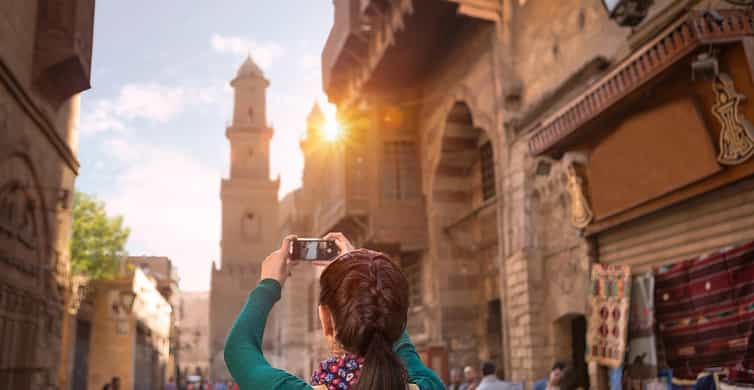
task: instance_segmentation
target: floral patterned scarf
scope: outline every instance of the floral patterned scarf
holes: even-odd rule
[[[313,372],[311,383],[314,386],[324,385],[329,390],[346,390],[350,389],[352,385],[358,383],[359,378],[364,359],[355,355],[350,354],[346,354],[339,357],[333,357],[322,361],[317,369]]]

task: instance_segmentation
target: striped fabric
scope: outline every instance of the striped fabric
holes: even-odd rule
[[[661,271],[656,276],[655,305],[658,327],[666,352],[666,360],[676,378],[694,379],[703,370],[713,368],[727,368],[730,373],[730,379],[736,382],[754,382],[754,351],[752,341],[752,326],[754,318],[754,241],[742,246],[678,263]]]

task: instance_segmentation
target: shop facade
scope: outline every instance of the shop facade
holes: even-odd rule
[[[754,238],[749,202],[752,176],[748,134],[751,107],[745,101],[752,87],[751,10],[722,2],[709,6],[698,1],[656,1],[628,28],[599,1],[459,1],[419,0],[371,1],[336,0],[333,27],[323,53],[324,89],[347,129],[344,145],[320,140],[313,124],[302,146],[305,158],[303,188],[282,202],[281,210],[293,210],[281,231],[320,235],[330,230],[343,231],[359,244],[385,251],[400,262],[412,286],[409,332],[424,361],[448,381],[450,370],[490,360],[498,362],[500,377],[529,384],[546,377],[555,360],[571,365],[578,388],[608,388],[608,361],[595,359],[603,351],[590,349],[602,325],[595,320],[595,286],[624,287],[625,301],[616,321],[622,345],[610,352],[621,366],[636,325],[623,320],[656,310],[656,293],[675,283],[662,280],[673,275],[671,265],[737,247]],[[283,337],[296,353],[308,354],[310,361],[295,369],[302,372],[328,352],[318,336],[316,313],[306,313],[308,329],[283,328]],[[300,276],[310,288],[292,292],[287,302],[316,301],[316,273]],[[648,297],[642,310],[629,304],[633,285]],[[642,366],[630,368],[626,381],[635,380]],[[667,351],[656,350],[658,363]]]
[[[713,12],[689,10],[555,113],[544,120],[528,141],[530,152],[544,163],[554,162],[567,165],[571,222],[593,247],[592,286],[588,301],[587,358],[592,361],[592,384],[606,386],[608,372],[605,366],[620,366],[625,386],[634,386],[662,375],[657,368],[670,367],[674,378],[692,380],[702,371],[716,371],[723,381],[742,382],[750,381],[750,329],[753,317],[749,308],[752,259],[748,243],[754,238],[754,214],[749,210],[753,187],[752,136],[749,120],[754,108],[744,103],[752,90],[752,28],[750,11],[726,9]],[[627,320],[612,321],[627,314]]]

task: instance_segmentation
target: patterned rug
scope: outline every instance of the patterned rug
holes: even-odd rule
[[[694,379],[702,370],[714,368],[728,368],[729,379],[736,382],[754,382],[752,327],[754,316],[754,242],[742,246],[678,263],[661,271],[656,276],[655,306],[659,332],[666,351],[666,360],[676,378]]]
[[[611,367],[618,367],[622,364],[626,349],[628,317],[631,289],[630,269],[627,265],[619,266],[610,266],[595,264],[592,269],[591,279],[589,328],[587,332],[587,361]]]

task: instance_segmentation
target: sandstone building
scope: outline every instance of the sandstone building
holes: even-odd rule
[[[234,90],[234,105],[232,122],[226,131],[231,151],[230,176],[222,181],[221,191],[222,209],[221,263],[213,265],[211,277],[210,304],[210,374],[213,380],[231,380],[224,362],[223,355],[224,341],[236,316],[245,302],[248,294],[258,282],[261,261],[279,245],[278,231],[267,228],[277,224],[277,197],[279,182],[269,180],[269,144],[273,131],[267,124],[266,113],[266,89],[269,83],[250,56],[241,66],[231,84]],[[270,322],[269,331],[266,335],[266,340],[274,338],[274,317]],[[275,356],[270,354],[269,346],[264,346],[272,363],[276,362]]]
[[[129,256],[124,259],[125,264],[127,268],[138,268],[153,280],[156,288],[170,307],[170,316],[169,342],[170,346],[167,357],[167,361],[162,370],[162,379],[166,380],[172,377],[174,378],[178,376],[179,369],[182,365],[180,353],[180,348],[178,348],[179,324],[178,311],[182,304],[181,293],[178,286],[179,280],[177,267],[174,266],[170,258],[163,256]]]
[[[322,55],[324,89],[348,131],[342,160],[335,161],[336,185],[325,187],[314,204],[329,210],[313,213],[313,234],[342,229],[363,245],[380,247],[399,258],[415,287],[410,332],[427,363],[447,379],[448,368],[478,363],[482,359],[499,360],[506,378],[527,383],[545,376],[554,359],[565,360],[577,369],[580,385],[604,388],[606,368],[595,363],[586,364],[588,331],[598,325],[587,321],[590,271],[597,265],[628,265],[635,275],[753,239],[753,217],[747,206],[751,191],[753,133],[745,129],[754,111],[744,101],[752,89],[752,13],[729,2],[623,0],[613,13],[600,1],[493,0],[401,0],[379,1],[335,0],[334,23]],[[406,207],[394,220],[389,211]]]
[[[68,380],[66,368],[71,359],[63,345],[70,343],[73,323],[69,314],[72,302],[69,275],[69,243],[74,180],[80,167],[76,156],[79,93],[89,88],[94,12],[94,0],[64,0],[60,1],[8,0],[0,2],[0,388],[20,389],[65,387]]]
[[[303,186],[279,203],[279,235],[292,232],[313,237],[340,230],[360,245],[387,252],[400,263],[411,283],[410,333],[423,359],[447,381],[449,369],[496,359],[506,380],[529,383],[545,377],[555,359],[573,365],[580,387],[607,388],[607,367],[592,358],[602,352],[589,336],[603,331],[594,315],[590,274],[607,266],[630,267],[631,275],[658,274],[685,261],[724,257],[754,238],[754,214],[751,209],[754,144],[753,107],[744,101],[754,93],[754,13],[725,1],[622,0],[614,11],[598,0],[334,0],[334,23],[322,55],[324,88],[346,131],[336,140],[323,137],[321,112],[313,107],[306,139],[301,144],[305,159]],[[271,325],[268,346],[278,365],[305,378],[327,350],[319,335],[317,314],[304,309],[317,305],[317,268],[295,271],[274,314],[284,320]],[[668,349],[665,364],[688,375],[688,368],[672,366],[694,358],[687,351]],[[697,289],[715,289],[713,281],[701,281]],[[750,310],[739,308],[746,321],[753,321]],[[747,340],[721,340],[731,347]],[[604,331],[622,339],[618,328]]]
[[[91,283],[92,295],[92,305],[90,323],[90,333],[85,352],[81,350],[82,344],[77,344],[79,355],[85,353],[86,371],[86,387],[74,381],[74,389],[84,388],[98,389],[115,377],[119,377],[123,389],[146,390],[160,388],[173,373],[173,364],[171,342],[173,324],[172,307],[160,291],[158,281],[137,267],[133,272],[121,275],[111,280],[96,280]]]

